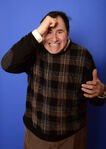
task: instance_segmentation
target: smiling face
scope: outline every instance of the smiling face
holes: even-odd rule
[[[44,37],[44,39],[43,44],[47,51],[52,54],[56,54],[59,53],[64,50],[64,49],[67,45],[67,44],[69,37],[69,32],[67,32],[65,24],[63,20],[60,16],[57,16],[56,18],[57,22],[56,26],[54,28],[50,28]]]

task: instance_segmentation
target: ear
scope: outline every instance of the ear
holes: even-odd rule
[[[70,29],[67,31],[68,35],[70,34]]]
[[[69,40],[70,31],[68,31],[67,34],[67,39]]]

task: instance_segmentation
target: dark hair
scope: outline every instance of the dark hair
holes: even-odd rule
[[[45,15],[45,17],[42,19],[40,23],[42,23],[42,22],[46,17],[47,16],[52,16],[50,17],[57,18],[55,17],[60,16],[63,20],[65,24],[67,31],[68,33],[69,31],[69,21],[71,18],[67,16],[64,12],[60,11],[53,11],[49,12],[49,13]]]

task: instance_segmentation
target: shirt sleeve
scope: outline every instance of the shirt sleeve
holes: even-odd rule
[[[106,84],[105,86],[105,90],[103,95],[97,97],[100,98],[101,100],[105,99],[106,101]]]
[[[40,43],[43,41],[43,38],[35,28],[34,32],[33,30],[32,33],[36,40]]]
[[[33,33],[29,33],[29,34],[22,38],[22,39],[12,46],[12,47],[3,57],[1,63],[2,68],[6,71],[12,73],[18,73],[25,72],[28,70],[26,70],[28,65],[30,65],[35,57],[37,49],[39,45],[38,41],[36,40],[32,34]]]
[[[92,81],[93,78],[92,73],[93,69],[97,68],[96,67],[94,60],[92,56],[88,50],[86,52],[86,64],[85,62],[86,67],[84,68],[86,68],[84,72],[85,80],[88,81]],[[92,105],[96,106],[100,106],[104,105],[105,99],[105,98],[102,99],[98,97],[94,97],[96,98],[87,98]]]

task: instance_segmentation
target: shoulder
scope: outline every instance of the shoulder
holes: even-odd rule
[[[70,49],[71,53],[73,50],[73,53],[79,54],[80,56],[80,54],[86,57],[92,57],[92,56],[89,50],[85,47],[76,43],[71,41],[70,46],[71,51]]]
[[[71,41],[70,46],[70,56],[72,57],[83,64],[83,66],[91,68],[92,66],[94,68],[95,67],[95,63],[93,59],[93,57],[89,50],[83,46],[75,43]]]

